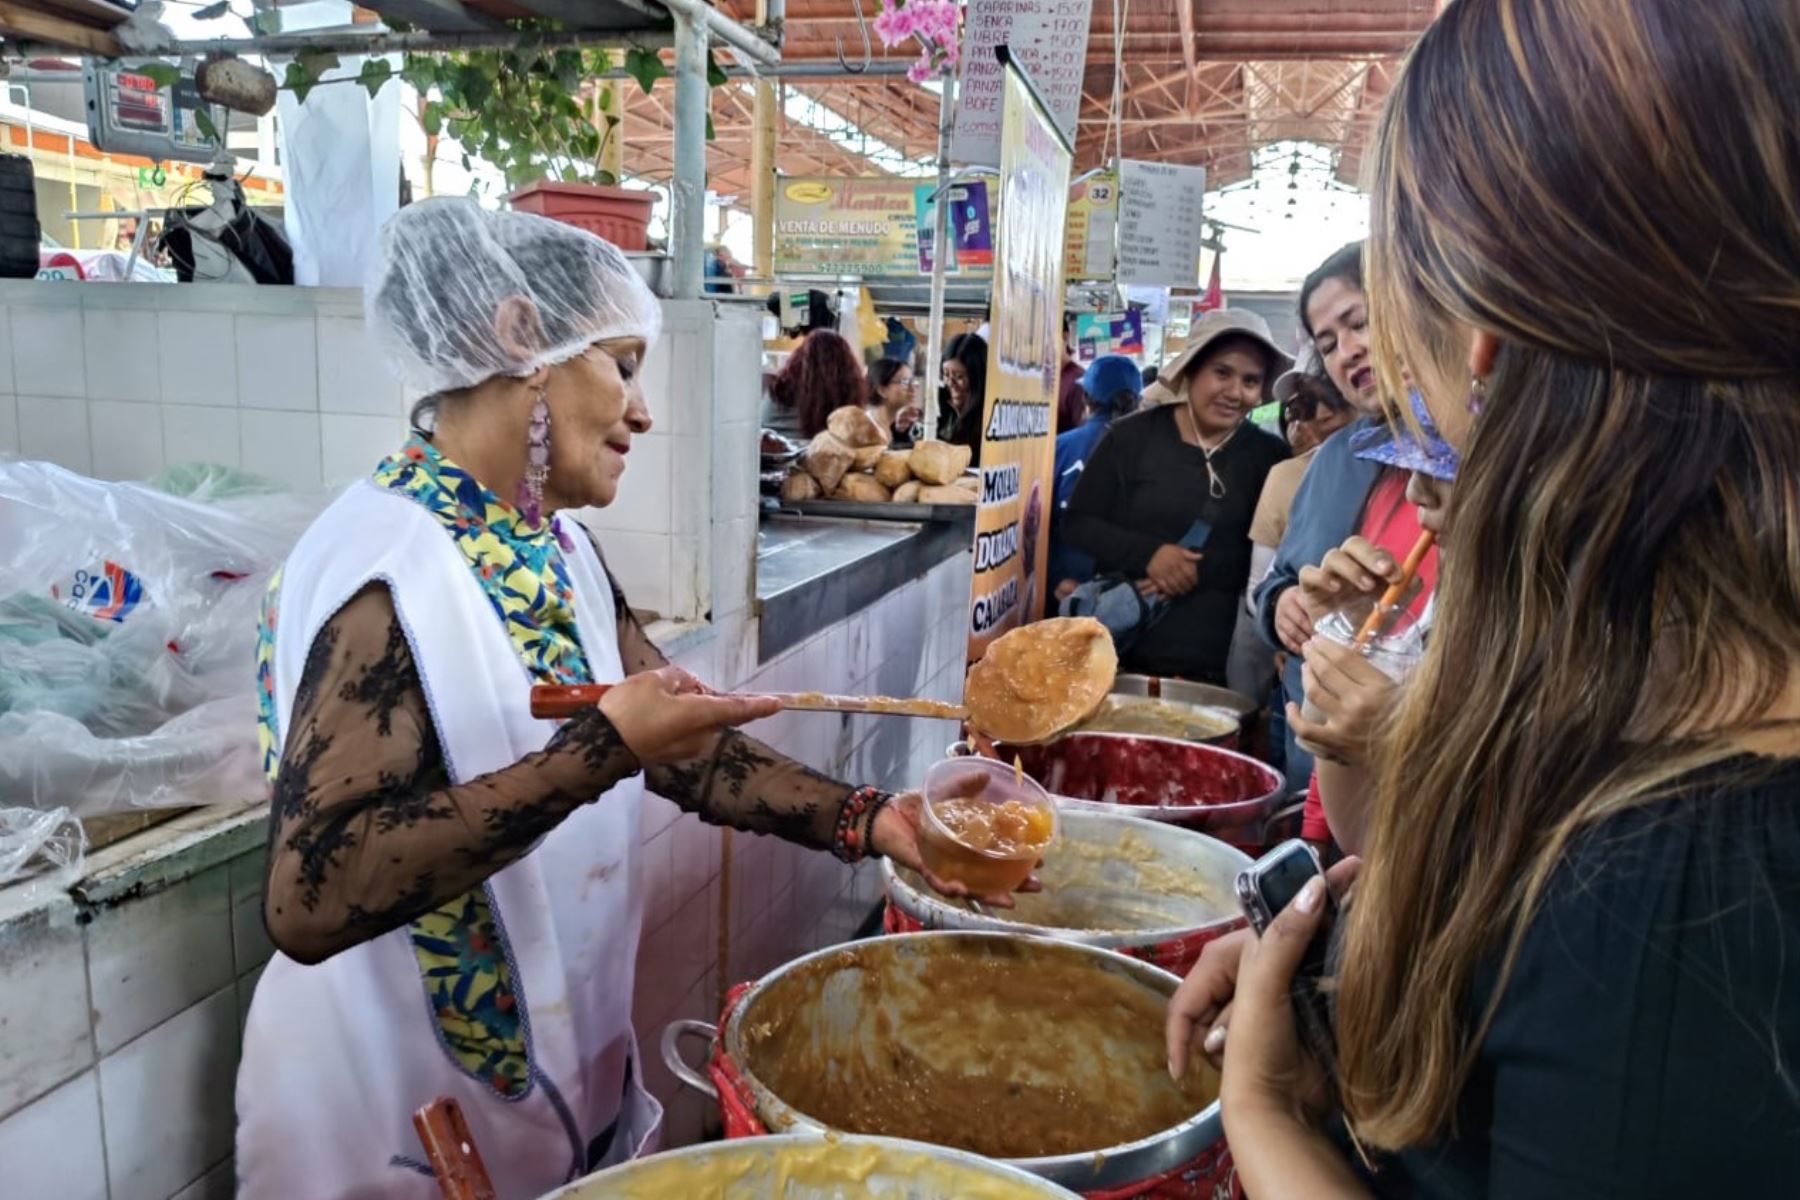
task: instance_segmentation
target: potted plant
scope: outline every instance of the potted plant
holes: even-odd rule
[[[619,180],[602,165],[610,141],[620,135],[622,104],[612,83],[597,79],[613,65],[607,51],[545,50],[517,47],[438,56],[410,55],[401,75],[417,89],[423,101],[420,117],[428,137],[448,136],[501,171],[512,190],[506,199],[515,209],[561,220],[596,233],[629,252],[647,249],[647,231],[655,200],[653,193],[619,187]],[[629,56],[647,90],[657,75],[644,70],[644,58],[655,63],[655,73],[666,73],[654,52],[633,49]]]

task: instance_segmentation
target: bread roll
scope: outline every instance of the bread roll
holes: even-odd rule
[[[785,502],[806,501],[820,498],[822,492],[818,481],[804,471],[794,471],[781,483],[780,498]]]
[[[912,479],[912,473],[909,465],[910,451],[884,451],[873,468],[876,480],[889,488],[898,488]]]
[[[823,493],[828,494],[834,489],[853,465],[854,451],[828,431],[819,434],[809,445],[803,460],[805,469],[818,483]]]
[[[868,471],[874,469],[888,451],[885,442],[879,445],[855,448],[853,452],[854,458],[854,469],[860,471]]]
[[[845,406],[833,411],[828,418],[828,431],[849,447],[854,448],[885,446],[889,439],[885,430],[864,408],[857,406]]]
[[[831,499],[870,503],[887,503],[891,498],[891,492],[871,475],[860,473],[850,473],[845,475],[831,495]]]
[[[923,486],[917,500],[922,503],[947,505],[974,504],[978,498],[975,493],[967,489],[951,486]]]
[[[916,480],[912,480],[899,485],[893,492],[892,499],[893,503],[917,503],[923,485]]]
[[[909,466],[912,474],[925,483],[935,485],[947,485],[955,481],[968,466],[973,455],[970,447],[950,444],[939,441],[926,441],[916,445],[909,455]]]

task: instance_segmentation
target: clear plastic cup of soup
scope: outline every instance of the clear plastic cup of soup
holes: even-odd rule
[[[1424,652],[1423,631],[1409,611],[1403,610],[1390,616],[1386,629],[1358,650],[1371,664],[1396,683],[1404,683],[1421,660]],[[1330,613],[1315,624],[1314,634],[1346,647],[1354,647],[1356,635],[1376,603],[1373,599],[1364,599],[1345,608]],[[1309,694],[1302,703],[1302,715],[1307,721],[1317,724],[1329,724],[1325,715],[1313,702]],[[1310,753],[1318,753],[1302,739],[1295,739]]]
[[[1055,841],[1059,826],[1056,803],[1033,778],[1018,773],[1012,765],[985,758],[967,757],[937,762],[927,771],[922,789],[923,801],[920,834],[920,857],[928,870],[946,881],[960,883],[978,897],[1010,893],[1025,881],[1047,848]]]

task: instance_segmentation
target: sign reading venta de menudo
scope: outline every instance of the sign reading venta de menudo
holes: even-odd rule
[[[919,181],[886,177],[797,177],[783,180],[777,190],[775,221],[775,270],[778,275],[846,275],[862,277],[916,276],[931,270],[930,239],[935,230],[934,188]],[[950,188],[952,244],[957,253],[946,265],[952,273],[984,273],[992,268],[993,254],[989,193],[985,182],[970,182]]]

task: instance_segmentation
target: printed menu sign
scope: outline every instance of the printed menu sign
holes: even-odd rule
[[[1063,234],[1072,152],[1017,67],[1009,64],[1004,71],[1000,206],[992,310],[992,338],[983,411],[979,501],[967,660],[979,660],[996,637],[1039,616],[1044,598],[1054,451],[1054,416],[1062,358]]]
[[[1003,71],[995,56],[995,46],[1004,45],[1029,75],[1066,141],[1073,142],[1082,95],[1091,13],[1091,0],[969,0],[965,15],[961,81],[957,92],[951,156],[956,163],[996,166],[1001,162]]]
[[[1120,284],[1193,288],[1198,280],[1198,267],[1204,234],[1203,209],[1206,175],[1205,167],[1123,160],[1120,165],[1120,198],[1118,276]]]

